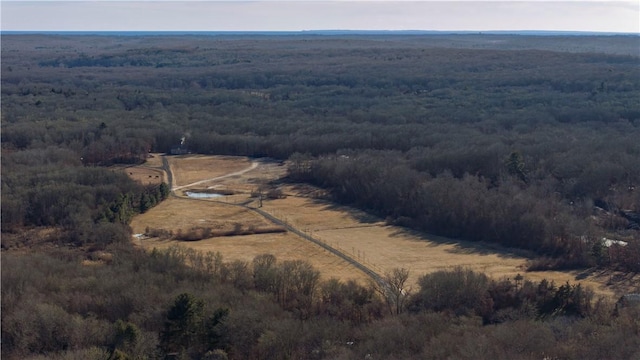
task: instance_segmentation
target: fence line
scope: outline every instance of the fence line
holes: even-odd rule
[[[320,246],[326,250],[340,257],[362,271],[379,284],[386,287],[386,283],[382,277],[378,273],[345,252],[330,245],[323,241],[313,237],[310,235],[293,227],[287,222],[285,217],[284,221],[258,208],[250,207],[246,205],[239,205],[251,210],[261,215],[277,225],[283,226],[289,231],[299,236]]]

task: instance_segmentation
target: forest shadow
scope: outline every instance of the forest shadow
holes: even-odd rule
[[[403,227],[395,226],[398,230],[389,235],[392,237],[396,237],[409,235],[418,241],[428,242],[427,246],[434,247],[441,245],[454,245],[456,248],[445,250],[451,254],[468,255],[496,255],[501,258],[512,259],[518,259],[523,258],[529,260],[533,259],[537,256],[530,251],[519,249],[507,248],[497,244],[482,242],[477,242],[441,236]]]
[[[323,206],[321,210],[325,210],[338,211],[346,213],[355,220],[363,224],[373,224],[381,222],[384,222],[384,219],[374,214],[366,213],[368,212],[347,205],[343,205],[329,200],[313,198],[309,200],[311,200],[313,204]]]
[[[453,254],[468,255],[496,255],[501,258],[514,259],[518,259],[523,258],[529,260],[536,258],[536,254],[527,250],[511,248],[507,248],[497,244],[482,242],[476,242],[448,237],[427,233],[422,231],[396,225],[383,225],[386,227],[393,227],[397,230],[390,234],[391,238],[403,236],[408,236],[417,241],[424,242],[427,246],[432,247],[446,244],[451,245],[455,245],[455,248],[446,250],[448,252]],[[309,199],[316,205],[323,205],[322,210],[330,210],[346,212],[354,219],[363,224],[372,224],[384,222],[382,218],[350,206],[339,204],[329,200],[321,199]]]

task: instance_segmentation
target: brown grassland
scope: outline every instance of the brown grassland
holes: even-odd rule
[[[131,166],[113,165],[111,168],[117,171],[122,171],[132,179],[139,182],[144,185],[157,185],[163,182],[168,182],[167,175],[163,168],[162,158],[162,154],[149,154],[146,159],[145,163],[143,165],[135,166]]]
[[[250,261],[259,254],[270,253],[274,255],[281,261],[285,260],[304,259],[322,271],[322,277],[329,278],[352,279],[366,282],[366,275],[343,260],[329,253],[318,246],[290,233],[266,233],[263,234],[213,237],[197,241],[181,241],[155,238],[137,239],[137,243],[147,249],[163,249],[177,244],[205,252],[220,252],[227,261],[241,260]],[[176,232],[180,230],[186,231],[194,227],[210,227],[216,230],[231,230],[236,227],[261,229],[274,226],[265,219],[248,209],[233,205],[214,201],[192,200],[172,197],[146,213],[135,217],[131,223],[134,233],[144,233],[146,228],[160,228]]]
[[[157,185],[162,183],[165,179],[165,174],[162,170],[149,167],[135,166],[119,167],[121,166],[114,166],[114,168],[125,172],[128,176],[134,180],[139,182],[144,185]]]
[[[613,295],[613,290],[605,285],[610,276],[585,275],[577,271],[548,271],[526,272],[527,263],[529,259],[525,256],[497,246],[450,239],[410,231],[400,227],[387,225],[380,219],[375,220],[370,216],[357,210],[314,199],[289,196],[285,199],[281,199],[265,202],[264,209],[280,218],[284,218],[296,228],[307,229],[315,237],[350,254],[378,273],[384,274],[396,267],[403,267],[410,270],[409,282],[415,285],[419,277],[425,274],[440,270],[450,270],[459,266],[482,272],[494,278],[513,278],[518,274],[522,274],[526,280],[539,281],[546,278],[560,284],[567,282],[574,283],[579,277],[582,284],[593,288],[596,293],[604,295]]]
[[[397,267],[407,268],[411,271],[410,282],[415,288],[419,277],[424,274],[461,266],[485,273],[494,278],[512,278],[521,273],[525,279],[537,281],[546,278],[559,284],[579,282],[594,289],[596,294],[614,296],[624,290],[607,285],[613,274],[584,274],[577,271],[560,271],[526,272],[526,266],[529,259],[523,252],[515,252],[496,246],[449,239],[410,231],[400,227],[387,225],[382,220],[358,210],[308,196],[308,187],[286,186],[282,188],[287,197],[280,199],[264,200],[262,209],[275,217],[347,254],[380,274],[388,272]],[[284,175],[285,167],[270,163],[260,163],[258,167],[241,175],[233,176],[208,183],[209,187],[221,187],[236,191],[235,195],[224,198],[220,201],[198,200],[172,197],[148,212],[134,218],[131,225],[135,233],[143,233],[146,228],[160,228],[176,232],[198,227],[209,227],[215,230],[246,229],[258,229],[273,226],[269,221],[251,210],[233,204],[252,200],[249,189]],[[281,260],[298,259],[308,260],[321,271],[323,277],[331,278],[367,280],[366,275],[338,257],[291,233],[270,233],[249,235],[218,237],[189,242],[152,238],[137,240],[145,249],[162,248],[177,244],[204,251],[220,252],[226,260],[251,260],[258,254],[271,253]],[[210,156],[190,156],[170,157],[172,172],[182,185],[213,178],[245,169],[252,163],[245,157]],[[254,198],[249,206],[256,207],[258,201]],[[626,279],[630,285],[635,279]]]
[[[188,155],[167,157],[173,173],[173,187],[184,186],[196,182],[220,176],[242,170],[250,166],[251,162],[248,158],[241,157],[221,156]]]
[[[162,168],[163,165],[162,160],[162,154],[154,153],[147,155],[147,157],[144,166],[158,168]]]

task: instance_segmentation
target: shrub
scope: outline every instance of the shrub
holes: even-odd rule
[[[411,308],[415,310],[423,309],[421,310],[443,311],[452,313],[456,315],[475,315],[484,316],[488,314],[492,311],[493,302],[488,291],[489,290],[490,280],[486,275],[458,267],[451,271],[440,271],[430,274],[425,275],[419,279],[419,292],[413,297]]]

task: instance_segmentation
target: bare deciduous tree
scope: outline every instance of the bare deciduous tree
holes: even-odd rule
[[[403,312],[406,306],[406,301],[411,293],[411,287],[406,287],[406,282],[409,276],[409,270],[404,268],[395,268],[385,274],[384,279],[385,284],[378,284],[375,288],[382,296],[387,303],[390,313],[395,314],[399,314]]]

